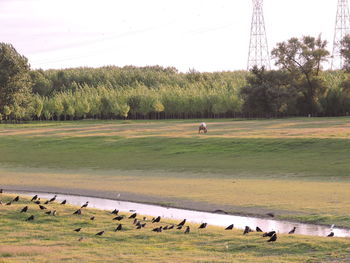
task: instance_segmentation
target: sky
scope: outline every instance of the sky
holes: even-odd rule
[[[247,66],[251,19],[253,7],[251,0],[0,0],[0,42],[11,43],[19,53],[27,57],[32,68],[55,69],[75,67],[97,67],[109,65],[124,66],[128,65],[141,66],[158,65],[166,67],[176,67],[179,71],[186,72],[193,69],[202,72],[245,70]],[[270,51],[278,43],[293,37],[301,37],[305,35],[317,36],[322,33],[322,38],[328,40],[328,50],[331,51],[333,39],[337,4],[337,0],[264,0],[265,25]]]

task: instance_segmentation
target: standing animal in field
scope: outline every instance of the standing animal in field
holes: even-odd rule
[[[202,122],[199,126],[198,134],[199,132],[200,134],[202,130],[204,133],[207,133],[208,129],[207,131],[207,127],[206,123]]]

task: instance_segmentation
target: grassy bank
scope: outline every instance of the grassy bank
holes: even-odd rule
[[[192,121],[119,121],[44,122],[13,125],[0,125],[0,185],[29,186],[45,188],[56,187],[63,189],[83,189],[104,192],[125,192],[155,197],[157,200],[166,199],[167,204],[181,206],[184,200],[214,205],[226,205],[228,211],[236,213],[264,214],[268,211],[274,211],[278,217],[318,223],[333,224],[350,227],[350,191],[350,161],[350,124],[348,118],[337,118],[315,119],[302,119],[234,121],[230,120],[208,120],[209,133],[205,135],[197,135],[197,124]]]
[[[47,215],[28,199],[20,198],[20,201],[9,206],[1,206],[0,213],[0,233],[2,237],[0,249],[0,262],[60,262],[64,261],[73,262],[166,262],[323,262],[347,262],[350,258],[350,240],[342,238],[310,237],[295,235],[278,235],[277,243],[269,243],[257,233],[251,233],[245,237],[240,230],[226,231],[221,228],[210,226],[202,231],[198,231],[198,225],[190,225],[192,231],[189,235],[185,235],[182,230],[171,230],[155,233],[150,230],[156,227],[174,224],[175,222],[166,220],[153,224],[148,221],[146,227],[137,231],[130,218],[122,221],[124,231],[114,232],[117,224],[112,220],[113,216],[110,212],[91,209],[85,209],[80,217],[71,215],[78,207],[64,206],[52,202],[46,207],[51,210],[57,210],[57,216]],[[13,200],[14,196],[2,194],[0,197],[3,203]],[[18,213],[26,204],[29,208],[27,213]],[[24,220],[34,214],[35,220],[28,222]],[[96,237],[95,233],[105,230],[104,235]],[[83,227],[79,233],[72,230]],[[91,221],[90,216],[95,216],[95,220]]]

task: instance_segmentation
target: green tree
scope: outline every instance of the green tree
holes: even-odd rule
[[[25,109],[29,104],[30,100],[31,86],[29,73],[30,67],[26,58],[18,53],[14,47],[10,44],[0,43],[0,113],[4,113],[4,115],[8,116],[5,112],[5,107],[10,107],[15,118],[22,116]]]
[[[296,38],[292,38],[286,42],[278,43],[276,48],[272,52],[272,57],[277,60],[275,64],[284,70],[287,70],[291,75],[291,79],[295,80],[294,84],[303,95],[305,104],[305,113],[310,113],[312,114],[317,112],[317,103],[318,95],[325,91],[325,87],[323,82],[319,75],[321,71],[322,62],[326,61],[327,57],[329,53],[326,49],[327,41],[322,40],[320,36],[316,38],[309,36],[305,36],[300,39]]]

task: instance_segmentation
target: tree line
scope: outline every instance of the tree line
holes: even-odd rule
[[[190,118],[241,117],[247,116],[256,117],[301,116],[333,116],[348,115],[350,108],[350,35],[344,38],[341,52],[345,60],[344,69],[333,71],[322,71],[322,66],[329,58],[329,53],[326,48],[327,42],[318,37],[307,36],[300,38],[292,38],[287,41],[278,43],[271,53],[278,69],[269,71],[263,68],[254,68],[249,71],[202,73],[192,70],[182,73],[171,67],[166,68],[158,66],[140,67],[128,66],[124,67],[78,68],[58,70],[31,70],[27,59],[18,53],[11,44],[0,43],[0,120],[7,121],[34,120],[59,120],[132,118],[130,119]]]

